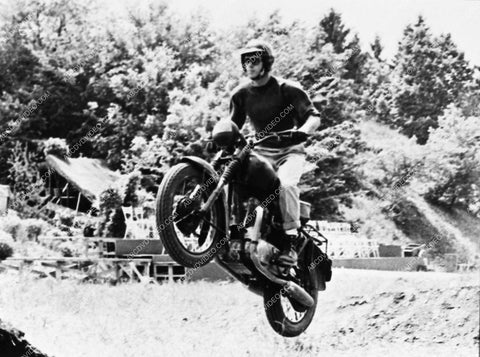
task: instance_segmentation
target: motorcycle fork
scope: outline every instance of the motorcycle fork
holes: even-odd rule
[[[237,182],[233,181],[228,186],[228,196],[229,216],[231,225],[238,225],[242,222],[242,218],[245,215],[246,211],[243,205],[240,195],[238,192]]]

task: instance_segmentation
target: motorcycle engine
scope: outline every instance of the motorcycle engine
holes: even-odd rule
[[[270,265],[270,263],[272,259],[273,258],[280,253],[280,251],[272,245],[264,240],[262,239],[258,241],[257,250],[257,254],[261,263],[266,266]]]

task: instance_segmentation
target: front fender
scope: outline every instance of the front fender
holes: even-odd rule
[[[203,159],[195,156],[185,156],[179,161],[184,163],[188,163],[205,173],[209,176],[214,178],[218,183],[219,175],[215,171],[212,165]],[[228,226],[229,228],[229,223],[228,204],[226,192],[224,191],[220,196],[223,203],[224,210],[225,220],[224,219],[226,225],[223,230],[229,234]]]
[[[203,159],[199,157],[193,156],[185,156],[179,161],[181,162],[190,163],[195,167],[203,171],[205,171],[211,176],[215,178],[218,178],[218,176],[213,167],[213,166]]]

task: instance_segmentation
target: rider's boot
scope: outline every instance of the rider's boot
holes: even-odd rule
[[[291,267],[296,265],[298,260],[297,247],[300,239],[298,234],[293,235],[289,234],[285,234],[286,245],[282,252],[277,259],[277,264],[281,266],[287,267]]]

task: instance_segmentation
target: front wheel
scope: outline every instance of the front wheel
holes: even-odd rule
[[[223,202],[219,198],[207,213],[201,217],[195,214],[196,210],[206,201],[215,184],[204,172],[186,163],[180,163],[171,168],[162,180],[157,194],[156,207],[156,219],[157,231],[168,254],[178,263],[186,267],[193,268],[201,267],[209,262],[222,247],[222,237],[224,237],[225,221]],[[196,194],[192,195],[195,189]]]
[[[296,268],[293,274],[298,277],[297,282],[311,295],[314,300],[313,306],[307,308],[285,295],[281,287],[277,285],[273,285],[267,286],[264,292],[264,306],[267,318],[272,328],[279,334],[285,337],[294,337],[299,335],[307,329],[311,322],[314,316],[317,304],[318,294],[318,290],[314,288],[314,281],[316,272],[307,270],[303,272]]]

